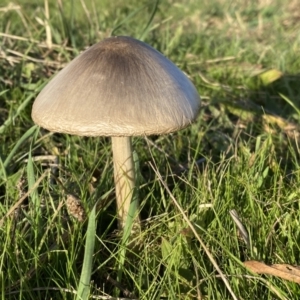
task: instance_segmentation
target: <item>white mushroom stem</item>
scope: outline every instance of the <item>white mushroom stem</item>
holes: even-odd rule
[[[119,227],[121,229],[125,228],[126,221],[129,214],[130,207],[135,187],[135,167],[133,162],[132,145],[130,137],[112,137],[112,146],[113,154],[114,172],[115,188],[116,192],[117,208]],[[135,218],[134,224],[139,224],[139,219],[137,215],[129,217]],[[137,210],[138,209],[134,209],[134,213],[137,214]],[[136,208],[137,208],[137,203],[135,203]]]

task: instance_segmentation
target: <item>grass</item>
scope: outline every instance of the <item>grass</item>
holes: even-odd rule
[[[0,299],[76,299],[76,291],[83,291],[79,284],[85,255],[87,228],[95,226],[96,233],[93,260],[87,259],[91,265],[90,299],[225,299],[298,299],[300,294],[297,284],[273,276],[255,275],[242,265],[248,260],[299,265],[300,239],[299,141],[300,99],[299,77],[300,63],[300,37],[298,1],[268,1],[182,0],[140,1],[134,0],[30,1],[1,1],[0,13]],[[33,126],[30,114],[32,102],[48,79],[88,46],[112,34],[132,36],[144,40],[166,55],[190,76],[202,97],[202,109],[197,122],[190,127],[172,135],[134,139],[134,148],[139,156],[141,213],[143,224],[143,231],[134,238],[135,247],[125,242],[117,228],[110,140],[106,138],[85,138],[51,133]],[[234,208],[250,239],[247,245],[230,214]],[[69,194],[76,195],[75,210],[67,209],[66,200]],[[95,217],[81,221],[75,218],[84,212]]]

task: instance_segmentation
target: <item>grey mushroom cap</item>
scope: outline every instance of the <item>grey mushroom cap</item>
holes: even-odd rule
[[[159,52],[148,45],[130,37],[110,37],[92,46],[73,60],[52,79],[44,88],[35,100],[32,110],[32,118],[36,124],[51,131],[86,136],[131,136],[161,134],[177,131],[191,124],[197,116],[200,108],[200,98],[194,86],[184,73],[174,64]]]

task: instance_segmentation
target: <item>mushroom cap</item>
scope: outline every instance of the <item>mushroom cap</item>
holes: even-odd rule
[[[200,106],[200,98],[194,86],[184,73],[174,64],[159,52],[145,43],[130,37],[121,36],[108,38],[92,46],[77,57],[58,73],[44,88],[35,100],[32,110],[32,118],[36,124],[51,131],[86,136],[130,136],[158,134],[173,132],[188,126],[197,116]]]

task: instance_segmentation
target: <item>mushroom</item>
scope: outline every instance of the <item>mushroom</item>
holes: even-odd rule
[[[58,73],[44,88],[35,100],[32,110],[32,118],[35,123],[49,131],[85,136],[112,136],[113,159],[119,227],[124,228],[135,185],[135,175],[133,163],[131,136],[160,135],[177,131],[191,124],[197,116],[200,106],[200,98],[194,86],[184,73],[174,64],[159,52],[145,43],[130,37],[120,36],[108,38],[92,46],[77,57]]]

